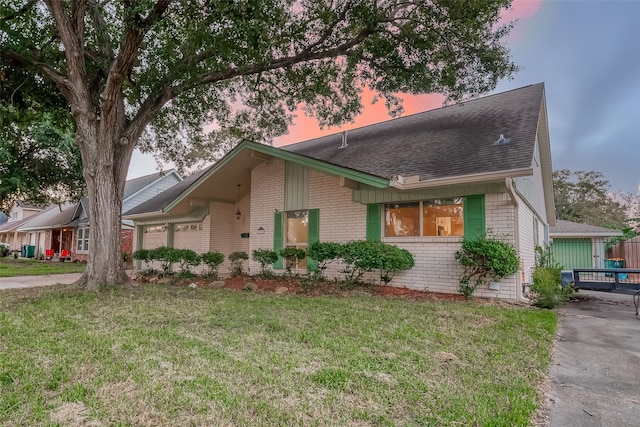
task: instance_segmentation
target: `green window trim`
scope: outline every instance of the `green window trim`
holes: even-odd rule
[[[378,204],[368,204],[366,212],[366,240],[381,240],[382,234],[382,205]]]
[[[308,209],[308,236],[307,249],[313,244],[319,241],[319,209]],[[318,271],[318,264],[316,260],[311,258],[307,258],[307,271],[312,272]]]
[[[281,256],[280,257],[280,252],[283,248],[283,212],[275,212],[274,217],[274,224],[273,249],[278,255],[278,260],[273,264],[273,268],[281,270],[283,269],[283,260]]]

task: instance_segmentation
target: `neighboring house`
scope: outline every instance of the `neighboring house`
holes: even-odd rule
[[[23,202],[17,202],[12,209],[9,214],[9,221],[19,221],[27,218],[41,211],[43,209]]]
[[[556,226],[549,228],[549,235],[552,241],[550,247],[551,252],[555,260],[567,270],[571,270],[575,268],[605,268],[606,248],[606,242],[615,236],[621,236],[623,232],[602,227],[562,220],[558,220]]]
[[[23,244],[28,244],[28,234],[17,231],[21,226],[34,219],[48,210],[53,208],[55,206],[50,206],[44,209],[31,208],[23,209],[18,205],[13,208],[7,222],[0,224],[0,242],[4,243],[8,243],[12,251],[19,250]],[[13,218],[20,218],[18,219],[11,219]]]
[[[48,208],[47,214],[40,215],[20,225],[15,231],[23,236],[23,244],[35,246],[34,256],[45,256],[47,250],[52,250],[57,257],[66,250],[69,254],[69,258],[76,260],[88,260],[90,236],[88,199],[84,198],[77,203],[61,205],[55,209]],[[156,173],[129,180],[125,184],[123,205],[130,209],[138,203],[143,202],[180,182],[182,179],[174,169],[168,171]],[[131,222],[123,221],[121,232],[121,248],[123,252],[132,253],[132,238],[133,234]]]
[[[479,288],[475,295],[516,300],[522,297],[523,283],[530,281],[527,273],[535,263],[535,246],[547,243],[547,225],[555,225],[550,148],[543,83],[519,89],[279,148],[243,141],[216,164],[124,214],[135,222],[134,248],[152,248],[163,245],[193,249],[200,253],[216,249],[226,255],[241,250],[251,254],[253,250],[267,248],[278,250],[286,246],[305,248],[316,241],[344,242],[362,239],[378,239],[408,249],[415,257],[415,268],[397,274],[391,285],[440,292],[456,293],[461,269],[453,256],[464,237],[478,236],[490,230],[515,246],[522,261],[523,271],[501,281],[497,289]],[[314,268],[314,261],[298,265],[298,272]],[[328,270],[329,275],[340,276],[338,264]],[[259,264],[249,261],[250,272],[258,272]],[[283,268],[280,260],[273,266],[277,270]]]

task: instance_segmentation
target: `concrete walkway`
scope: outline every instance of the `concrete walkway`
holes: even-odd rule
[[[559,309],[559,325],[550,374],[544,414],[550,427],[589,426],[640,426],[640,321],[636,318],[632,295],[590,291],[580,291],[580,301],[568,304]]]
[[[9,289],[25,288],[41,286],[50,286],[56,284],[69,284],[75,282],[80,278],[82,273],[68,273],[64,274],[41,275],[35,276],[22,276],[16,277],[0,278],[0,290]]]

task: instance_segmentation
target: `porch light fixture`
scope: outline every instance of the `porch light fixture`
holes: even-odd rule
[[[265,230],[262,226],[257,229],[257,234],[265,234]]]
[[[239,195],[240,189],[240,184],[238,184],[237,187],[238,187],[237,192],[237,209],[235,213],[236,219],[239,220],[241,219],[241,212],[239,208],[239,199],[240,193]]]

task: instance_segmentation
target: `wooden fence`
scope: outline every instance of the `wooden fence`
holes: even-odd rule
[[[606,259],[624,259],[625,263],[625,268],[632,269],[640,269],[640,235],[619,243],[615,246],[607,250],[606,255]],[[633,274],[634,281],[638,281],[640,279],[640,275]]]

